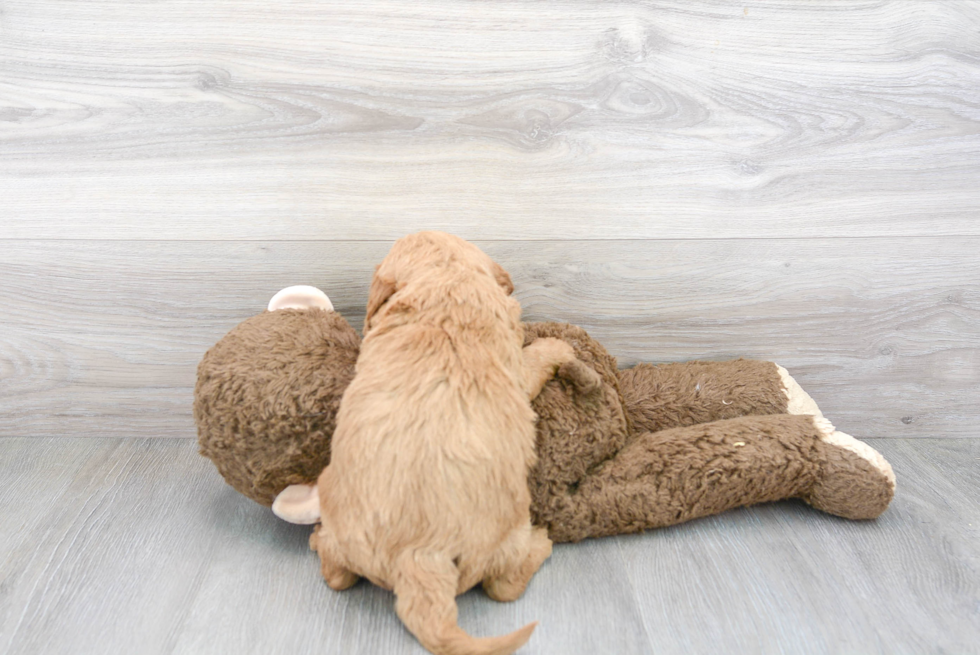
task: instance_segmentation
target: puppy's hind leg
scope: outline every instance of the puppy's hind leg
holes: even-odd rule
[[[515,600],[523,594],[529,581],[552,552],[552,544],[544,528],[535,528],[528,524],[512,532],[494,555],[491,565],[491,573],[483,582],[483,587],[488,596],[497,601],[506,602]]]
[[[339,591],[348,589],[358,581],[359,577],[343,565],[335,542],[332,536],[324,531],[321,525],[317,525],[310,537],[309,541],[311,550],[316,550],[321,560],[321,572],[328,585],[333,589]]]
[[[525,376],[524,387],[531,400],[538,396],[546,383],[551,379],[562,365],[575,360],[575,352],[571,345],[559,339],[549,337],[536,340],[523,349],[523,354],[525,366]]]

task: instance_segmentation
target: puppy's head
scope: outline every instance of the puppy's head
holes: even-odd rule
[[[506,295],[510,295],[514,289],[510,276],[503,268],[474,245],[456,236],[436,231],[426,231],[406,236],[396,242],[383,261],[376,267],[369,292],[364,328],[365,336],[370,329],[374,317],[396,292],[416,278],[440,268],[447,269],[453,266],[462,266],[493,278]]]

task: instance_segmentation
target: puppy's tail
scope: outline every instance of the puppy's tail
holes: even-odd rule
[[[393,586],[397,597],[396,610],[398,616],[423,646],[436,655],[509,655],[525,644],[538,624],[533,622],[518,630],[503,636],[488,638],[474,638],[458,627],[456,597],[458,582],[458,571],[451,561],[426,557],[417,553],[413,555],[407,554],[400,558],[400,567]]]

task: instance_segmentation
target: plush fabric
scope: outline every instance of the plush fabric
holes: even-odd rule
[[[561,509],[549,517],[548,527],[558,541],[575,541],[588,537],[611,535],[671,525],[744,505],[803,496],[822,477],[823,465],[818,432],[809,416],[771,415],[741,417],[697,425],[637,434],[615,457],[605,461],[580,482],[570,493],[552,500]]]
[[[538,463],[528,475],[532,497],[532,519],[535,524],[551,527],[563,512],[564,499],[568,492],[598,464],[614,456],[626,443],[631,432],[631,424],[625,412],[620,392],[615,359],[582,329],[568,324],[544,323],[525,324],[525,344],[543,337],[560,338],[571,344],[582,363],[599,374],[599,382],[587,394],[580,391],[582,379],[577,386],[574,380],[556,378],[548,383],[531,405],[538,415],[537,432]]]
[[[619,372],[615,358],[578,326],[556,323],[525,323],[526,344],[543,337],[561,338],[573,346],[579,360],[563,367],[532,404],[537,414],[537,465],[529,472],[533,522],[548,529],[550,539],[561,542],[661,527],[749,504],[798,497],[824,511],[852,519],[874,518],[887,508],[895,489],[888,463],[863,443],[861,448],[874,454],[880,466],[861,456],[820,416],[787,414],[788,392],[774,363],[748,360],[638,366]],[[353,376],[359,337],[339,314],[317,310],[283,310],[261,314],[237,326],[206,354],[198,369],[194,408],[202,454],[211,459],[229,484],[247,496],[267,506],[289,484],[312,484],[329,461],[330,443],[340,398]]]
[[[725,362],[704,362],[698,361],[657,365],[643,364],[618,372],[627,413],[631,416],[637,430],[652,432],[664,429],[700,424],[748,415],[783,414],[787,409],[787,398],[773,362],[739,359]]]
[[[254,500],[268,507],[285,486],[313,482],[330,460],[330,443],[341,396],[353,377],[360,339],[356,332],[338,313],[321,310],[286,309],[273,312],[266,311],[239,324],[206,353],[198,367],[194,406],[201,454],[212,460],[229,485]]]

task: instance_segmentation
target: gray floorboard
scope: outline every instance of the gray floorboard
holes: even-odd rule
[[[476,590],[459,598],[461,624],[474,634],[501,634],[534,619],[541,622],[526,653],[953,653],[980,653],[980,473],[980,439],[919,439],[873,439],[895,468],[900,487],[891,508],[874,522],[852,522],[824,515],[794,500],[754,507],[647,533],[559,546],[518,602],[498,605]],[[0,491],[0,651],[8,653],[107,653],[424,653],[395,617],[391,594],[363,582],[347,592],[332,592],[319,577],[316,556],[306,548],[308,528],[289,525],[227,487],[189,439],[68,439],[0,438],[0,469],[5,483]]]

